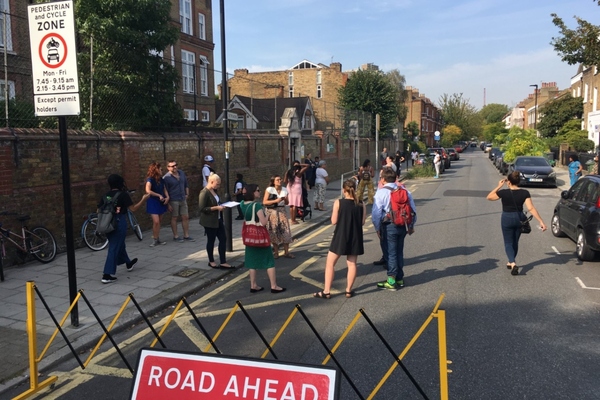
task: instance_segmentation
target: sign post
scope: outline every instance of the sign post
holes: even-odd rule
[[[70,177],[66,115],[79,115],[80,110],[76,50],[74,10],[74,3],[69,0],[28,6],[28,14],[32,69],[35,115],[39,117],[57,116],[59,120],[59,127],[61,158],[67,251],[70,303],[74,301],[77,295],[76,271]],[[71,324],[75,327],[79,326],[77,303],[71,311]]]

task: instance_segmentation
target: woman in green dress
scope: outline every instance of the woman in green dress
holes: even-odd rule
[[[266,270],[270,281],[271,293],[280,293],[287,290],[277,285],[274,264],[275,263],[273,251],[271,247],[255,247],[245,246],[245,266],[249,269],[250,283],[250,293],[256,293],[262,291],[264,288],[257,285],[256,280],[256,270]],[[264,227],[267,223],[267,217],[261,203],[257,201],[260,197],[260,190],[256,184],[248,184],[244,189],[243,195],[244,199],[240,204],[245,221],[258,220]],[[254,215],[251,215],[254,207]]]

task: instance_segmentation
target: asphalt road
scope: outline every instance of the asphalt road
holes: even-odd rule
[[[344,296],[345,264],[343,258],[338,262],[334,287],[340,292],[328,300],[313,299],[311,293],[320,290],[326,253],[334,227],[325,225],[294,243],[295,260],[283,259],[277,269],[279,284],[289,289],[283,294],[271,294],[268,290],[255,294],[250,294],[247,273],[242,270],[188,300],[203,326],[211,335],[220,334],[215,344],[223,354],[259,358],[266,349],[251,323],[256,325],[269,343],[299,305],[326,344],[332,348],[362,308],[396,354],[400,354],[429,316],[438,298],[444,293],[441,309],[446,311],[447,354],[452,372],[448,376],[450,399],[596,399],[600,397],[599,328],[600,277],[598,260],[584,264],[575,258],[573,242],[566,238],[554,238],[550,231],[541,232],[534,222],[532,234],[522,236],[517,262],[522,267],[520,276],[512,276],[506,267],[500,228],[501,203],[486,201],[485,196],[501,179],[482,151],[469,149],[439,180],[428,179],[409,181],[406,186],[413,192],[418,210],[418,224],[415,234],[406,239],[406,287],[396,292],[378,290],[374,284],[386,277],[383,269],[370,264],[381,256],[377,239],[369,220],[365,226],[365,255],[359,258],[359,274],[355,287],[358,295],[348,300]],[[133,381],[124,361],[106,344],[88,367],[83,371],[73,362],[63,364],[50,374],[60,376],[56,387],[37,398],[80,399],[127,399]],[[360,318],[334,354],[354,387],[342,376],[340,399],[368,398],[394,361],[364,318]],[[418,339],[402,361],[428,398],[439,398],[438,327],[435,319]],[[297,363],[320,364],[328,354],[299,313],[295,313],[286,329],[272,348],[277,359]],[[181,311],[164,334],[163,341],[169,350],[206,351],[208,343],[187,311]],[[396,369],[372,398],[379,399],[418,399],[423,397],[400,368]],[[138,351],[152,342],[152,335],[145,326],[139,325],[115,338],[134,369]],[[530,188],[533,200],[548,226],[559,193],[558,189]],[[237,301],[245,308],[252,323],[238,310],[219,331]],[[158,331],[171,309],[151,318]],[[259,283],[268,288],[266,274],[259,272]],[[13,396],[23,392],[22,387],[14,390]]]

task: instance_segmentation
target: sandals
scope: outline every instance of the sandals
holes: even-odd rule
[[[313,293],[313,297],[316,298],[325,299],[329,299],[331,298],[331,294],[330,293],[326,293],[322,291],[315,293]]]
[[[511,271],[511,275],[515,276],[519,274],[519,267],[515,264],[516,265],[512,266]]]
[[[354,296],[355,295],[355,291],[351,290],[350,292],[346,291],[345,293],[345,297],[348,298],[350,298]]]
[[[291,259],[295,259],[296,258],[293,254],[289,253],[286,254],[285,253],[283,257]]]

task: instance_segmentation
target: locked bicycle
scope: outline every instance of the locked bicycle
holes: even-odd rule
[[[97,251],[103,250],[108,244],[108,239],[105,234],[101,234],[96,231],[98,214],[96,213],[91,213],[86,216],[81,229],[81,236],[86,246],[92,250]],[[128,209],[127,212],[127,216],[129,223],[135,234],[140,241],[143,239],[143,234],[140,226],[133,212]],[[130,195],[135,192],[135,190],[129,190]]]
[[[55,238],[49,230],[44,227],[40,226],[30,229],[26,226],[25,222],[30,219],[30,215],[20,215],[14,212],[2,211],[0,216],[18,215],[17,219],[21,224],[20,233],[2,227],[2,222],[0,222],[0,281],[4,281],[3,265],[3,261],[6,256],[6,243],[12,243],[17,249],[17,254],[24,262],[28,255],[31,255],[43,263],[49,263],[55,259],[57,252],[57,246]]]

